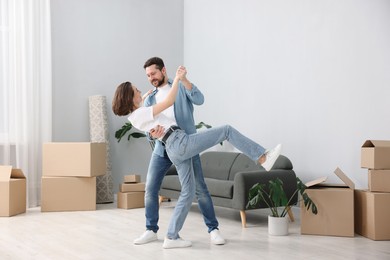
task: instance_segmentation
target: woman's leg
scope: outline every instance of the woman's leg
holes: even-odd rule
[[[192,161],[193,167],[196,186],[196,196],[199,208],[203,216],[204,221],[208,229],[208,233],[215,229],[218,229],[219,224],[216,217],[213,203],[207,186],[204,179],[203,172],[199,155],[195,155],[197,156],[192,157]]]
[[[171,160],[176,164],[181,161],[188,159],[217,144],[225,140],[232,144],[236,148],[245,154],[254,161],[258,162],[259,158],[265,153],[265,148],[243,135],[238,131],[229,125],[211,128],[194,134],[188,135],[183,132],[185,131],[175,131],[168,139],[166,149]]]
[[[192,163],[192,159],[187,159],[179,164],[175,165],[177,169],[180,182],[181,186],[181,192],[174,210],[173,215],[170,221],[167,234],[167,238],[175,240],[179,238],[179,234],[178,234],[182,227],[190,209],[193,200],[195,196],[195,183]]]

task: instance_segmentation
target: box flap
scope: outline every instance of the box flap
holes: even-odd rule
[[[326,181],[327,179],[327,177],[322,177],[320,178],[319,178],[315,180],[308,182],[305,184],[307,187],[310,187],[321,183]]]
[[[0,165],[0,181],[9,181],[11,176],[12,168],[12,166],[8,165]]]
[[[11,176],[11,178],[25,179],[25,177],[21,169],[12,169]]]
[[[354,189],[355,189],[355,186],[351,179],[348,178],[341,169],[337,167],[334,172],[349,188]]]
[[[364,144],[363,143],[362,147],[389,147],[390,149],[390,141],[386,140],[366,140]]]

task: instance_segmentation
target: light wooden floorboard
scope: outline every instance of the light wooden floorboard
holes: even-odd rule
[[[0,217],[0,259],[131,259],[240,259],[363,259],[390,259],[390,241],[374,241],[357,235],[353,238],[300,235],[299,209],[293,208],[296,219],[295,223],[290,223],[289,235],[284,237],[272,237],[267,234],[267,210],[248,211],[247,216],[247,229],[242,229],[240,221],[240,215],[238,211],[216,207],[216,212],[220,225],[221,232],[228,242],[222,246],[210,245],[208,232],[196,204],[193,205],[180,235],[185,239],[191,240],[193,244],[191,248],[177,249],[162,249],[162,243],[175,202],[164,202],[160,210],[160,223],[159,240],[146,245],[133,245],[132,241],[144,232],[144,208],[125,210],[116,208],[116,204],[101,204],[96,211],[61,212],[51,212],[41,213],[39,207],[28,209],[27,213],[11,217]]]

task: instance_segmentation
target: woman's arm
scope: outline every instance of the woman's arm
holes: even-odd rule
[[[162,101],[158,103],[153,106],[153,116],[155,116],[174,104],[177,95],[179,83],[179,80],[186,81],[188,81],[186,77],[187,72],[185,67],[181,66],[180,65],[176,72],[176,76],[175,77],[171,88],[168,93],[167,97]]]

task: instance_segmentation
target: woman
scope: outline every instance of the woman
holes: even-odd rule
[[[178,234],[183,225],[195,195],[195,186],[191,158],[203,151],[221,142],[226,140],[253,160],[261,165],[269,172],[281,152],[281,145],[276,146],[273,150],[267,151],[260,145],[254,142],[240,133],[232,127],[228,125],[213,128],[190,135],[187,134],[177,126],[175,121],[164,115],[163,111],[174,104],[180,80],[186,80],[187,70],[181,65],[177,70],[176,75],[171,88],[165,100],[150,107],[142,107],[142,102],[143,98],[140,91],[128,81],[118,86],[113,99],[112,108],[114,113],[119,116],[130,115],[128,119],[136,129],[147,132],[154,131],[155,127],[162,126],[166,129],[165,135],[160,139],[165,145],[168,156],[175,165],[177,169],[182,190],[174,211],[173,217],[176,221],[171,221],[168,230],[167,236],[164,241],[163,248],[184,247],[191,246],[191,242],[182,240]]]

